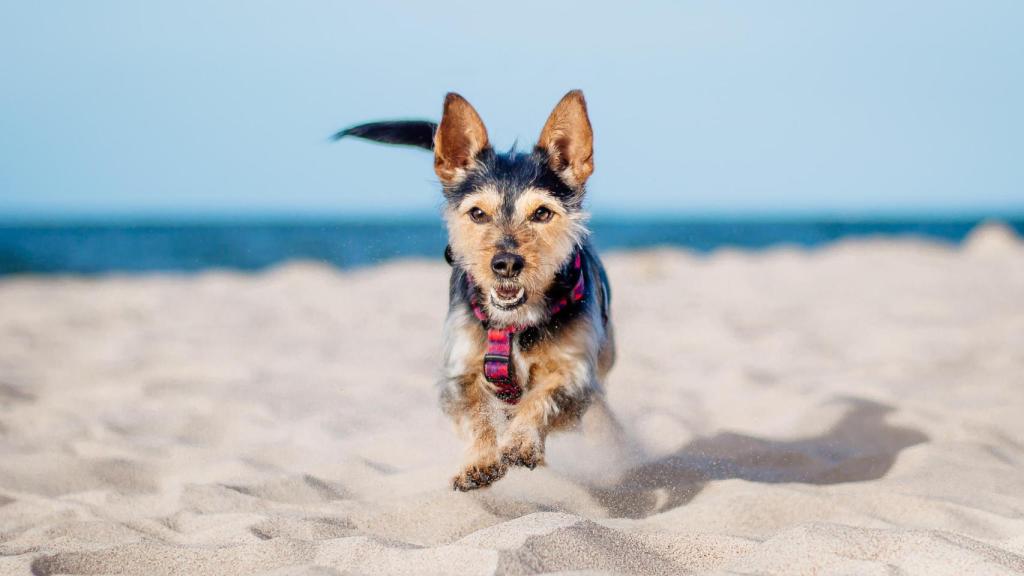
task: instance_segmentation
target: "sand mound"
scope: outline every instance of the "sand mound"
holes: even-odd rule
[[[988,221],[977,225],[970,233],[964,242],[964,250],[973,255],[990,256],[1014,255],[1024,252],[1024,243],[1014,230],[1004,223],[996,221]]]

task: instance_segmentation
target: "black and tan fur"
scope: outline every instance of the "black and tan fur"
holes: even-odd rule
[[[458,94],[447,94],[441,124],[411,121],[364,124],[338,133],[337,137],[351,136],[434,149],[435,169],[443,188],[452,267],[449,310],[444,331],[444,365],[440,387],[443,407],[470,440],[466,462],[452,482],[455,489],[468,490],[487,486],[503,476],[510,465],[533,468],[544,463],[545,439],[550,432],[575,426],[588,408],[596,404],[606,413],[602,383],[614,360],[614,347],[608,311],[610,294],[601,263],[589,243],[583,201],[586,181],[593,170],[593,136],[582,92],[572,90],[554,107],[532,152],[496,153],[490,144],[484,124],[472,106]],[[492,325],[530,327],[516,335],[512,357],[523,395],[518,404],[508,404],[496,398],[482,371],[487,334],[468,303],[467,273],[479,288],[481,303]],[[548,298],[566,280],[560,275],[576,246],[582,247],[588,296],[569,313],[550,318]]]

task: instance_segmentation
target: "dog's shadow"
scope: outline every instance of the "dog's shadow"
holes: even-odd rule
[[[710,480],[739,479],[763,483],[782,483],[833,484],[880,479],[892,466],[899,452],[908,447],[927,441],[928,437],[920,431],[888,424],[884,418],[892,409],[885,405],[861,399],[846,399],[849,408],[837,423],[820,436],[789,441],[768,440],[740,434],[724,433],[695,439],[673,454],[640,465],[626,472],[613,486],[590,488],[592,496],[605,507],[613,517],[641,518],[685,504],[698,494]]]

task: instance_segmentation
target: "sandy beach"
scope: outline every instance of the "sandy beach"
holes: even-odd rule
[[[609,401],[637,450],[631,458],[616,457],[603,444],[578,433],[550,439],[547,469],[513,471],[490,490],[452,493],[448,484],[460,461],[462,444],[438,408],[434,386],[447,293],[447,268],[442,260],[395,262],[344,272],[313,263],[293,263],[256,274],[210,272],[194,275],[0,278],[0,573],[5,574],[592,574],[1024,574],[1024,245],[1005,230],[989,226],[958,247],[911,239],[856,239],[813,250],[781,247],[762,252],[719,250],[707,256],[670,249],[605,255],[613,287],[619,358],[608,387]]]

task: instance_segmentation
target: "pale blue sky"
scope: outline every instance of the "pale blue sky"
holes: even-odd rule
[[[445,91],[458,90],[478,108],[497,147],[531,146],[549,110],[567,89],[582,88],[587,96],[596,133],[596,172],[591,181],[590,204],[597,217],[631,213],[698,215],[941,213],[1024,211],[1024,1],[1006,1],[652,2],[636,6],[595,2],[417,2],[123,1],[0,1],[0,216],[72,216],[429,214],[441,204],[428,153],[351,141],[329,144],[326,137],[342,126],[375,119],[414,117],[437,118]]]

